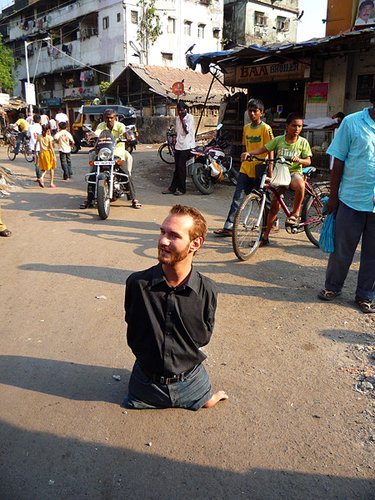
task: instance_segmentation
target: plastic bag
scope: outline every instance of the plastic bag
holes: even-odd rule
[[[335,221],[334,214],[331,212],[326,218],[323,225],[320,235],[319,242],[319,247],[326,253],[334,253],[334,241],[335,225]]]
[[[291,181],[291,177],[290,172],[288,166],[283,163],[278,161],[276,164],[273,169],[272,176],[270,183],[271,186],[275,188],[278,187],[283,186],[288,187]]]

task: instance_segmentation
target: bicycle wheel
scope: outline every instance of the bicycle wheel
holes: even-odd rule
[[[329,186],[327,185],[313,190],[315,190],[317,198],[310,195],[307,197],[303,204],[301,216],[301,221],[306,224],[304,227],[307,238],[316,246],[319,246],[319,239],[323,224],[326,217],[324,210],[325,205],[328,200],[330,192]]]
[[[168,144],[165,143],[159,147],[158,153],[160,157],[165,163],[169,164],[173,164],[175,160],[174,161],[174,156],[172,148],[170,148]]]
[[[31,163],[32,162],[34,161],[34,153],[28,145],[27,144],[24,148],[24,154],[26,161]]]
[[[260,195],[255,193],[251,193],[244,200],[236,213],[234,220],[232,238],[233,250],[238,259],[244,261],[254,254],[258,248],[266,222],[265,199],[265,195]]]
[[[15,159],[16,155],[15,150],[15,146],[11,144],[10,144],[7,149],[7,153],[9,160],[13,161]]]

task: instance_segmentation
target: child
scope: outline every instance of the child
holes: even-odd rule
[[[71,163],[71,148],[74,144],[74,140],[70,132],[66,130],[67,126],[66,122],[61,122],[58,124],[59,128],[59,132],[55,133],[54,140],[59,145],[59,149],[60,161],[63,172],[63,180],[69,180],[73,175]]]
[[[54,150],[53,145],[53,139],[51,135],[51,131],[49,125],[42,125],[42,134],[38,136],[37,141],[40,146],[40,150],[38,160],[38,167],[42,172],[42,176],[38,180],[39,185],[44,188],[44,177],[47,170],[50,174],[50,188],[56,188],[55,184],[53,183],[54,179],[54,170],[56,166],[56,159]]]
[[[249,162],[245,157],[242,162],[236,188],[233,197],[231,206],[223,228],[215,230],[214,234],[218,236],[232,236],[232,232],[234,217],[245,195],[249,194],[256,185],[256,165],[260,162],[255,160]],[[242,143],[245,147],[246,151],[250,151],[254,144],[264,147],[264,145],[273,139],[272,128],[261,120],[264,110],[264,105],[262,101],[258,99],[250,99],[247,106],[250,122],[244,126]],[[268,153],[266,149],[261,157],[266,157]]]
[[[286,119],[286,134],[275,138],[263,146],[247,152],[242,155],[241,159],[244,160],[252,155],[257,155],[273,151],[276,157],[283,157],[292,164],[289,167],[291,178],[291,182],[289,186],[295,193],[292,214],[286,221],[286,225],[292,226],[298,224],[300,220],[300,212],[304,196],[305,188],[305,184],[302,172],[302,167],[310,166],[312,153],[308,141],[300,135],[303,125],[303,121],[302,116],[298,113],[290,113]],[[280,206],[279,202],[273,196],[267,220],[267,226],[265,230],[261,241],[260,246],[264,246],[269,244],[268,237],[273,224],[277,217]],[[287,187],[279,187],[278,192],[286,191]]]

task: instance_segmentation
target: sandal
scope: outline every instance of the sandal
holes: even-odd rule
[[[270,242],[268,238],[261,238],[259,245],[259,247],[262,247],[270,245]]]
[[[358,305],[360,310],[364,313],[375,313],[375,302],[369,299],[363,299],[359,297],[355,297],[355,303]]]
[[[300,217],[296,214],[291,214],[286,220],[285,225],[288,226],[293,226],[299,224],[300,220]]]
[[[137,209],[138,209],[142,208],[142,204],[137,200],[136,199],[132,200],[132,208]]]
[[[80,209],[82,209],[93,208],[94,206],[92,202],[86,200],[84,203],[80,204]]]
[[[213,231],[214,234],[218,236],[225,237],[231,237],[233,232],[231,229],[221,228],[223,229],[218,229]]]
[[[38,178],[37,181],[40,187],[44,188],[44,183],[42,179],[40,178]]]
[[[12,234],[10,230],[6,229],[0,232],[0,237],[10,237]]]
[[[341,294],[341,292],[336,292],[331,290],[325,289],[323,289],[319,292],[318,297],[320,299],[326,301],[331,301]]]

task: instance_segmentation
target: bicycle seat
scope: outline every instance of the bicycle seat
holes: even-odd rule
[[[308,166],[310,167],[304,167],[302,171],[303,175],[308,176],[312,173],[316,171],[316,168],[312,166]]]

